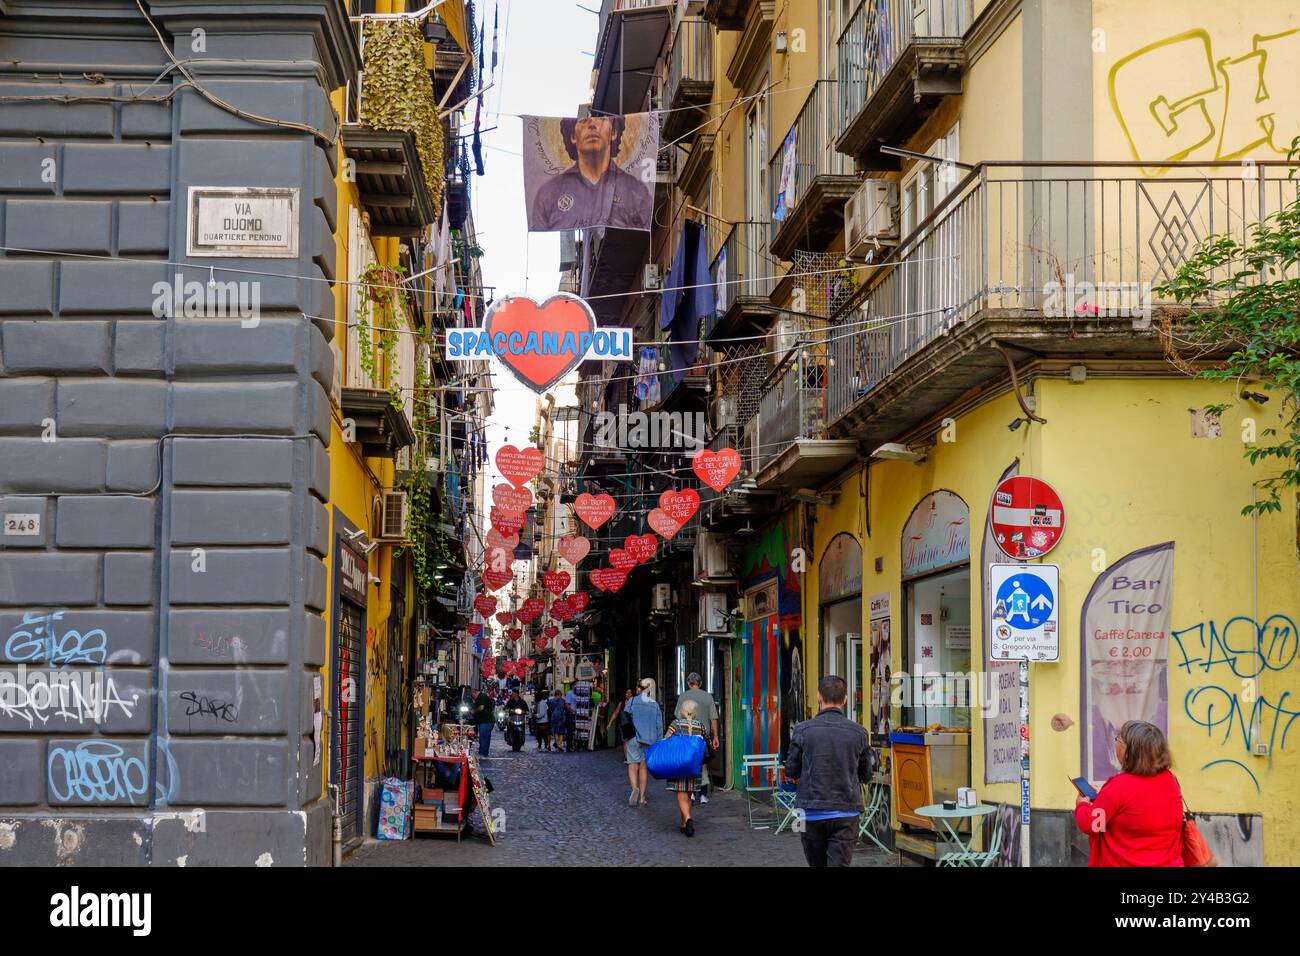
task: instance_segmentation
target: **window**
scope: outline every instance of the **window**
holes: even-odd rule
[[[358,284],[369,265],[375,261],[369,235],[362,222],[359,210],[355,206],[349,207],[348,258],[348,288],[346,320],[347,324],[347,373],[343,384],[347,387],[374,387],[363,371],[361,364],[360,331],[356,325],[359,308],[365,294]]]
[[[901,217],[901,233],[904,237],[914,230],[943,198],[952,190],[960,179],[957,168],[947,163],[917,160],[912,168],[903,178],[900,191]],[[926,154],[937,159],[955,161],[959,159],[959,123],[954,123],[951,129],[928,149]]]

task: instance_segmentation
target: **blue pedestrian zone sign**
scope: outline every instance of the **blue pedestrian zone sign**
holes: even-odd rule
[[[1010,564],[990,564],[991,619],[990,623],[990,656],[992,660],[1025,660],[1041,662],[1059,661],[1059,567],[1054,565]]]

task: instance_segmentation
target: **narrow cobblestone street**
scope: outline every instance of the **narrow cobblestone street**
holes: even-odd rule
[[[491,804],[505,824],[494,848],[483,838],[417,837],[400,843],[370,839],[346,860],[348,866],[493,866],[538,864],[584,866],[635,865],[644,866],[805,866],[798,835],[787,830],[776,836],[772,829],[749,830],[743,794],[715,791],[708,804],[695,809],[696,835],[689,839],[678,832],[675,800],[660,781],[652,781],[646,809],[627,806],[628,786],[619,750],[569,753],[537,752],[531,738],[524,750],[514,754],[495,732],[490,756],[481,765],[494,787]],[[894,866],[895,856],[859,846],[854,858],[854,866]],[[475,814],[474,827],[481,831],[481,822]]]

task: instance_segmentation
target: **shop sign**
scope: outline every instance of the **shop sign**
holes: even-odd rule
[[[1127,719],[1145,720],[1167,731],[1169,705],[1167,677],[1171,619],[1174,547],[1173,541],[1132,552],[1117,561],[1099,576],[1085,599],[1081,614],[1084,679],[1083,727],[1081,737],[1084,773],[1090,780],[1102,781],[1119,772],[1114,759],[1114,736]]]
[[[1019,560],[1041,557],[1051,551],[1059,541],[1063,533],[1065,514],[1061,499],[1050,485],[1040,479],[1027,476],[1006,477],[995,489],[991,506],[990,518],[995,542],[1008,557]]]
[[[819,597],[821,604],[830,603],[845,597],[861,595],[862,586],[862,550],[855,537],[848,533],[841,533],[832,539],[823,556],[819,570]]]
[[[488,310],[481,328],[451,328],[446,331],[445,358],[450,361],[478,361],[494,355],[520,383],[537,393],[544,393],[584,360],[615,362],[631,361],[633,347],[632,330],[628,328],[598,329],[591,307],[580,297],[567,293],[556,293],[540,304],[528,296],[510,295],[496,300]]]
[[[298,209],[299,188],[215,187],[190,187],[188,191],[187,227],[187,256],[257,258],[264,257],[297,258],[299,235]]]
[[[367,565],[364,559],[354,551],[345,542],[340,541],[338,573],[337,577],[339,590],[342,595],[364,606],[366,602]]]
[[[902,534],[902,577],[908,578],[969,561],[969,510],[961,498],[949,491],[936,491],[923,498],[909,517]]]
[[[990,617],[991,655],[994,660],[1027,660],[1037,662],[1056,662],[1059,658],[1059,568],[1055,565],[994,564],[990,566],[990,583],[992,606]]]

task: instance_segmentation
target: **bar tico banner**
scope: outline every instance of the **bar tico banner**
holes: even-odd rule
[[[1115,735],[1126,720],[1145,720],[1168,732],[1168,663],[1173,577],[1174,542],[1166,542],[1129,553],[1108,568],[1095,581],[1083,605],[1081,615],[1083,726],[1081,735],[1083,774],[1091,780],[1101,782],[1119,772],[1114,753]]]
[[[528,116],[522,117],[524,189],[529,232],[562,231],[598,227],[647,231],[651,229],[658,151],[659,126],[654,113],[568,118]]]
[[[585,300],[567,293],[557,293],[539,304],[530,297],[515,295],[496,300],[486,314],[482,328],[453,328],[446,331],[445,357],[450,361],[468,361],[495,356],[518,381],[537,393],[544,393],[584,360],[607,361],[630,361],[633,347],[632,330],[626,328],[598,329],[593,312]]]

